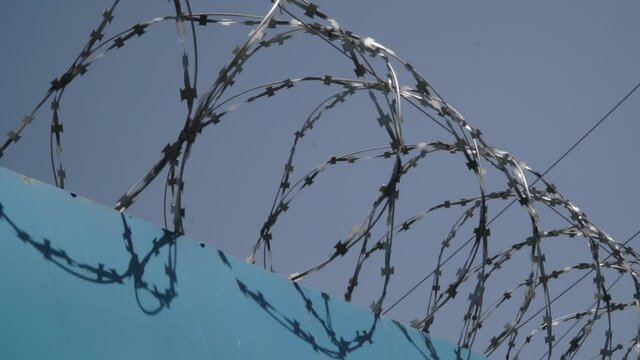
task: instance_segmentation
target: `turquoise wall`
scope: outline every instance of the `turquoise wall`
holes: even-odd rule
[[[234,259],[209,246],[202,246],[189,239],[175,236],[144,221],[117,212],[86,199],[0,168],[0,359],[326,359],[456,359],[455,347],[385,318],[376,320],[372,313]],[[481,359],[462,350],[461,358]]]

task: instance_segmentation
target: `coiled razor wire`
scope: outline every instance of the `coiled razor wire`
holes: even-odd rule
[[[311,83],[335,88],[336,92],[317,106],[302,123],[294,137],[275,198],[248,259],[250,263],[260,262],[267,269],[274,270],[271,247],[274,227],[300,193],[312,187],[324,172],[340,164],[350,164],[379,159],[394,160],[386,184],[380,188],[364,220],[334,246],[326,260],[289,276],[294,282],[320,270],[351,251],[358,256],[344,295],[349,302],[363,277],[364,266],[377,252],[382,254],[382,290],[370,307],[377,316],[383,314],[389,284],[394,274],[392,252],[396,234],[410,231],[415,224],[436,211],[459,208],[462,213],[442,242],[432,274],[432,286],[426,301],[427,313],[411,324],[426,332],[430,331],[439,313],[451,303],[465,284],[473,289],[459,319],[447,319],[447,327],[459,320],[458,346],[483,350],[485,355],[502,354],[507,358],[517,358],[532,352],[539,353],[541,358],[574,358],[586,342],[602,344],[595,357],[607,358],[636,356],[640,345],[640,320],[634,334],[618,334],[621,339],[614,341],[614,312],[640,311],[640,285],[638,281],[638,252],[628,245],[619,243],[589,221],[586,216],[539,173],[509,154],[488,144],[479,130],[471,126],[408,62],[372,38],[360,36],[346,30],[312,3],[304,0],[274,0],[265,16],[225,13],[192,13],[189,0],[171,0],[176,14],[152,19],[106,37],[105,30],[112,20],[119,0],[103,12],[101,21],[78,56],[64,73],[53,80],[44,96],[8,135],[0,150],[0,156],[13,143],[18,142],[25,128],[32,123],[39,109],[49,102],[52,110],[50,147],[54,181],[58,187],[64,188],[66,175],[61,156],[63,125],[59,111],[65,89],[77,78],[83,75],[99,60],[145,34],[157,23],[174,21],[182,48],[183,85],[179,94],[187,109],[186,120],[174,140],[162,149],[160,158],[115,204],[115,210],[123,211],[132,205],[149,184],[165,171],[165,225],[177,234],[184,234],[184,205],[182,201],[185,168],[194,144],[205,128],[213,127],[239,107],[280,94],[303,83]],[[377,114],[377,121],[388,137],[390,144],[334,156],[297,179],[292,178],[297,146],[322,118],[324,113],[345,103],[356,93],[367,93]],[[329,75],[288,78],[230,93],[244,65],[263,49],[284,44],[290,39],[303,36],[318,37],[352,62],[355,78],[342,78]],[[401,179],[434,152],[460,155],[477,180],[478,193],[476,197],[444,201],[406,219],[396,219]],[[216,80],[203,92],[197,93],[198,65],[196,26],[245,25],[252,28],[245,41],[237,46],[230,61],[220,69]],[[489,206],[516,200],[528,214],[531,230],[526,238],[497,253],[489,252],[490,231]],[[575,271],[584,273],[580,280],[592,274],[595,299],[591,307],[567,314],[559,315],[552,304],[569,289],[555,296],[549,285]],[[558,269],[547,263],[543,244],[562,237],[579,237],[590,250],[590,259]],[[410,105],[443,129],[447,138],[409,145],[403,135],[403,105]],[[529,254],[528,275],[499,296],[486,290],[490,280],[518,253]],[[539,216],[539,207],[548,207],[566,220],[566,226],[550,229],[542,226]],[[502,174],[508,186],[500,191],[488,191],[485,174],[490,171]],[[633,298],[614,298],[613,286],[624,276],[633,286]],[[516,311],[500,315],[511,320],[500,329],[484,326],[492,315],[504,311],[514,302]],[[462,259],[452,281],[445,280],[443,267],[454,256]],[[401,71],[413,79],[413,84],[402,85],[397,74]],[[544,337],[544,346],[527,347],[535,337]],[[488,344],[476,344],[476,337],[487,333]],[[543,306],[539,309],[533,305],[536,294],[542,297]],[[461,234],[469,222],[475,224],[471,234]],[[465,236],[471,236],[452,253],[451,247],[461,243]],[[534,326],[528,333],[524,327],[532,321]]]

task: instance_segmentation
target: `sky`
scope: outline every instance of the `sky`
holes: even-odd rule
[[[511,153],[534,169],[544,171],[640,81],[640,3],[631,0],[516,3],[506,1],[476,2],[439,2],[346,0],[340,2],[316,1],[321,10],[338,20],[340,27],[375,39],[411,63],[473,126],[481,129],[486,142]],[[166,21],[97,62],[66,90],[60,112],[64,126],[62,157],[67,174],[67,189],[110,206],[159,158],[161,148],[175,137],[185,119],[186,105],[180,102],[181,52],[174,24]],[[239,258],[247,257],[273,200],[294,133],[304,117],[331,92],[305,84],[299,91],[239,109],[230,119],[203,133],[190,160],[185,186],[186,236],[217,247]],[[5,134],[43,97],[51,80],[63,73],[79,52],[110,1],[27,1],[7,3],[1,16],[0,99],[0,133]],[[546,176],[597,225],[621,242],[640,229],[637,135],[640,131],[640,94],[634,94],[556,167]],[[373,195],[385,178],[389,167],[366,164],[346,168],[303,196],[277,229],[274,250],[276,270],[284,275],[301,270],[325,257],[336,242],[365,217]],[[353,78],[352,66],[321,40],[305,37],[256,57],[239,78],[237,88],[295,76],[331,74]],[[315,167],[328,156],[387,143],[365,97],[327,114],[327,119],[303,145],[299,171]],[[443,156],[410,180],[400,195],[403,216],[423,208],[421,202],[474,194],[476,186],[461,160]],[[0,160],[0,166],[46,182],[52,182],[49,154],[50,109],[47,103],[37,114],[34,122]],[[395,300],[431,269],[433,249],[426,239],[437,233],[439,220],[416,230],[415,238],[408,237],[395,254],[396,273],[389,298]],[[235,25],[197,28],[199,47],[199,90],[211,83],[235,46],[245,39],[251,27]],[[174,11],[168,2],[145,4],[122,1],[106,34]],[[215,11],[264,15],[270,6],[270,1],[193,1],[193,12]],[[155,181],[128,212],[162,226],[162,181]],[[352,265],[341,265],[309,278],[307,284],[340,296]],[[419,116],[407,110],[405,117],[407,138],[417,142],[444,138],[437,128],[412,121]],[[406,323],[424,312],[425,286],[388,315]],[[501,224],[505,244],[519,232],[517,215],[506,215]],[[380,284],[364,288],[355,302],[366,307]],[[571,255],[575,244],[553,248],[559,257]],[[636,322],[633,318],[619,326],[629,330]],[[457,339],[445,330],[442,336]],[[640,237],[630,244],[640,246]]]

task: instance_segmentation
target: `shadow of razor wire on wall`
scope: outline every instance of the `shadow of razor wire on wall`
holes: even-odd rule
[[[127,268],[120,271],[101,263],[94,264],[84,263],[73,258],[65,249],[56,247],[51,239],[44,237],[40,241],[20,227],[13,219],[9,217],[4,206],[0,202],[0,221],[4,221],[15,231],[17,239],[30,246],[35,250],[42,254],[43,258],[76,278],[92,283],[104,285],[115,284],[122,284],[132,281],[136,301],[140,309],[147,315],[155,315],[164,309],[169,308],[171,303],[177,296],[176,288],[177,282],[176,266],[177,246],[177,234],[164,230],[162,237],[151,240],[152,248],[142,256],[137,253],[133,243],[131,229],[124,214],[120,214],[123,227],[122,239],[129,259]],[[166,252],[166,258],[164,266],[164,270],[168,283],[166,289],[160,290],[157,285],[151,284],[146,281],[144,276],[146,267],[153,258],[160,256],[162,252]],[[144,304],[141,298],[142,292],[152,296],[155,303],[151,305]]]
[[[15,233],[15,238],[40,253],[43,259],[77,279],[96,285],[119,285],[132,284],[137,305],[142,312],[148,315],[155,315],[164,310],[170,310],[170,305],[178,298],[176,265],[178,235],[164,229],[162,235],[151,240],[152,247],[145,254],[139,254],[135,248],[131,228],[124,214],[120,214],[123,230],[121,236],[128,259],[128,266],[123,271],[101,263],[93,264],[81,261],[69,254],[67,250],[56,245],[54,240],[42,235],[40,240],[20,226],[14,218],[10,217],[6,208],[0,202],[0,222],[5,222]],[[275,306],[273,301],[258,290],[251,287],[246,280],[241,278],[234,272],[235,280],[239,291],[268,315],[273,321],[273,326],[280,326],[287,330],[293,338],[304,342],[315,352],[334,359],[346,359],[348,355],[374,343],[374,335],[380,324],[381,319],[379,314],[374,314],[369,325],[364,328],[350,331],[337,331],[332,318],[332,300],[328,294],[321,293],[321,304],[315,304],[311,297],[295,282],[290,283],[309,315],[307,319],[319,326],[319,332],[306,327],[299,319],[287,313],[286,309]],[[418,331],[422,343],[417,343],[409,334],[406,328],[395,320],[391,322],[402,334],[402,339],[407,341],[421,359],[440,359],[438,352],[429,335]],[[159,284],[154,284],[145,279],[145,271],[152,259],[165,255],[164,273],[168,282],[163,290],[158,289]],[[217,250],[218,255],[224,265],[233,271],[233,266],[222,251]],[[153,305],[141,299],[148,294],[153,300]],[[459,351],[455,353],[457,359],[463,359],[462,355]],[[326,337],[328,341],[320,341],[319,337]]]

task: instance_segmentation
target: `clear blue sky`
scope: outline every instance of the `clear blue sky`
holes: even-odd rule
[[[488,143],[510,152],[534,168],[543,171],[630,90],[640,79],[640,4],[636,1],[497,2],[438,2],[349,0],[338,2],[318,1],[321,10],[338,20],[341,27],[374,38],[413,64],[452,106],[483,133]],[[180,50],[173,22],[158,25],[93,65],[88,73],[69,86],[60,109],[64,125],[63,158],[68,177],[68,189],[111,206],[157,158],[164,145],[175,137],[185,117],[185,104],[181,103],[178,90],[181,85]],[[246,257],[273,200],[294,131],[312,108],[329,93],[309,86],[294,93],[240,109],[217,127],[207,130],[197,144],[186,175],[186,234],[242,258]],[[25,115],[46,91],[51,80],[63,73],[79,52],[110,1],[27,1],[5,3],[0,22],[1,109],[0,132],[4,135]],[[640,131],[640,94],[634,95],[546,177],[603,229],[621,242],[640,228],[637,135]],[[363,164],[332,177],[304,198],[276,230],[275,254],[277,270],[285,274],[303,269],[328,255],[331,246],[365,217],[374,192],[385,179],[386,170]],[[307,37],[259,56],[244,72],[237,88],[295,76],[333,74],[353,78],[352,66],[321,41]],[[330,114],[316,135],[307,140],[301,167],[312,168],[332,154],[386,143],[370,108],[360,111],[358,102]],[[50,108],[46,104],[20,142],[9,148],[0,165],[38,179],[52,183],[49,161]],[[431,168],[426,166],[399,199],[407,202],[406,216],[425,207],[417,199],[456,198],[474,193],[473,183],[457,177],[470,175],[439,164],[455,159],[443,157]],[[198,28],[200,59],[199,91],[212,82],[219,69],[251,28],[239,26]],[[427,273],[433,249],[426,245],[433,228],[422,227],[395,252],[396,273],[390,301]],[[145,4],[123,1],[107,34],[173,11],[167,1]],[[271,6],[269,1],[193,1],[194,11],[240,12],[261,15]],[[129,212],[162,225],[162,183],[158,180]],[[343,265],[308,280],[310,285],[341,295],[351,265]],[[405,323],[423,313],[426,287],[390,314]],[[406,116],[408,137],[418,142],[444,138],[426,127],[410,125],[412,116]],[[378,287],[365,288],[356,301],[366,306]],[[519,233],[505,220],[506,235]],[[555,251],[571,252],[571,245]],[[621,326],[635,326],[635,318]],[[516,240],[500,239],[506,245]]]

